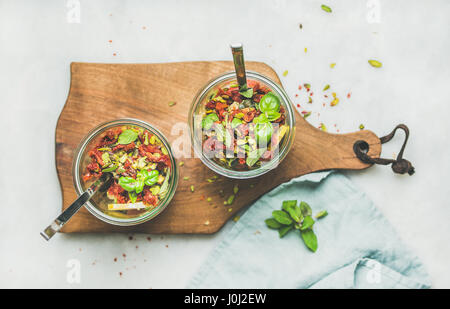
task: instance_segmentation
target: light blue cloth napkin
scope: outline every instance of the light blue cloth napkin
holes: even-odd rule
[[[397,236],[395,231],[389,223],[366,195],[354,186],[348,178],[338,173],[321,172],[300,177],[281,185],[259,199],[246,211],[209,256],[188,284],[188,288],[430,288],[430,282],[424,267],[415,255],[407,249]],[[319,245],[316,253],[309,252],[302,241],[298,231],[292,231],[280,240],[277,231],[269,229],[265,226],[264,220],[270,217],[273,210],[281,208],[282,200],[302,200],[308,202],[312,208],[314,214],[321,210],[328,210],[328,216],[317,221],[314,227]]]

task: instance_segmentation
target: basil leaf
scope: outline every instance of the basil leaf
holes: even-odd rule
[[[310,216],[306,216],[303,221],[300,230],[302,231],[312,228],[315,222],[313,218]]]
[[[322,218],[328,215],[328,212],[325,210],[323,210],[316,214],[315,218],[318,219]]]
[[[253,88],[249,88],[245,89],[244,91],[244,89],[240,91],[240,94],[245,97],[248,98],[252,98],[253,96]]]
[[[120,134],[118,140],[118,144],[129,144],[133,142],[137,139],[138,135],[139,134],[135,131],[131,129],[127,129]]]
[[[248,156],[246,159],[246,164],[250,167],[251,167],[258,162],[261,156],[266,150],[265,148],[260,148],[262,149],[257,149],[253,151],[249,152]]]
[[[259,108],[261,112],[273,111],[278,112],[280,108],[280,100],[276,95],[271,92],[269,92],[262,97],[259,103]]]
[[[219,119],[218,115],[215,113],[209,113],[202,121],[202,128],[206,130],[208,130],[211,128],[215,121],[218,121]]]
[[[157,183],[159,176],[159,171],[157,170],[152,170],[149,174],[148,172],[148,177],[144,180],[145,185],[150,186],[155,185],[153,184]]]
[[[265,113],[266,117],[268,121],[272,121],[271,122],[276,120],[281,117],[281,114],[279,112],[273,111],[268,111],[266,112]]]
[[[131,202],[134,203],[136,202],[137,198],[137,194],[134,192],[128,192],[129,197]]]
[[[238,126],[243,123],[243,121],[237,118],[233,118],[232,123],[231,121],[231,125],[232,129],[234,129]]]
[[[123,176],[119,178],[118,184],[125,190],[129,192],[135,191],[136,184],[136,180],[131,177],[125,177]]]
[[[276,221],[284,225],[289,225],[293,223],[292,219],[289,216],[286,212],[280,210],[276,210],[271,213]]]
[[[144,181],[142,180],[138,180],[137,182],[136,180],[135,192],[138,194],[142,192],[144,188]]]
[[[264,123],[258,123],[255,125],[254,132],[256,139],[257,143],[261,145],[266,145],[270,142],[273,131],[273,127],[271,123],[270,122],[266,122]]]
[[[301,235],[304,242],[307,247],[313,252],[314,252],[317,250],[318,246],[317,238],[315,234],[311,229],[308,229],[304,231],[301,231]]]
[[[277,229],[281,227],[282,227],[282,225],[274,219],[272,218],[268,218],[270,219],[266,219],[265,222],[268,227],[272,229]]]
[[[144,180],[148,178],[149,176],[149,174],[147,170],[142,170],[137,173],[137,178],[139,178]]]
[[[302,213],[304,217],[308,216],[312,216],[312,212],[311,207],[307,203],[302,201],[300,204],[301,213]]]
[[[287,200],[282,202],[282,208],[287,212],[288,212],[291,217],[295,222],[300,223],[303,218],[299,207],[297,207],[297,201],[295,200]]]
[[[287,233],[293,229],[293,226],[291,225],[282,227],[278,230],[279,236],[280,238],[284,237]]]
[[[260,114],[259,116],[254,118],[253,121],[253,123],[257,124],[260,123],[264,123],[268,122],[268,120],[266,114]]]

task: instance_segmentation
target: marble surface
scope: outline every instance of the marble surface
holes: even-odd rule
[[[211,249],[231,226],[232,222],[216,235],[203,236],[175,235],[58,235],[47,244],[38,234],[57,214],[61,207],[61,197],[54,164],[54,131],[58,116],[66,100],[69,84],[69,65],[71,61],[133,63],[231,59],[228,43],[240,41],[245,45],[246,59],[266,62],[280,74],[289,71],[281,80],[294,103],[314,113],[307,119],[317,126],[323,122],[331,132],[352,132],[362,123],[380,136],[387,133],[399,122],[410,126],[411,136],[405,155],[417,168],[413,177],[394,175],[388,167],[373,167],[366,171],[345,173],[371,197],[396,229],[401,237],[420,257],[430,273],[434,287],[450,288],[450,236],[447,174],[450,170],[448,134],[450,130],[448,88],[450,73],[449,1],[361,0],[322,1],[332,6],[333,14],[321,10],[319,1],[266,0],[262,1],[118,1],[0,1],[0,128],[3,135],[0,184],[2,195],[0,226],[0,287],[47,287],[70,288],[88,287],[141,288],[183,287]],[[323,106],[322,88],[329,83],[340,99],[337,107]],[[383,149],[383,156],[392,157],[402,143],[402,133]],[[311,83],[314,94],[314,104],[308,104],[304,92],[296,88],[302,83]],[[378,59],[384,64],[381,69],[370,67],[368,59]],[[337,63],[333,70],[329,64]]]

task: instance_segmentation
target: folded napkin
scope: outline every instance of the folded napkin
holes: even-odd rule
[[[262,197],[251,206],[225,235],[217,247],[212,251],[198,271],[188,283],[188,288],[430,288],[429,277],[420,261],[401,241],[392,227],[366,195],[354,186],[348,178],[339,173],[321,172],[300,177],[281,185]],[[315,214],[321,210],[328,210],[328,216],[317,221],[314,228],[319,244],[316,253],[309,251],[304,244],[298,231],[292,231],[283,238],[279,240],[278,231],[266,228],[264,220],[271,216],[272,211],[281,209],[282,200],[302,200],[308,202]]]

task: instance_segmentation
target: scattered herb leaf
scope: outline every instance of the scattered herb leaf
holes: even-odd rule
[[[329,213],[325,210],[318,212],[315,217],[316,219],[320,219],[326,217],[328,214]]]
[[[333,10],[329,7],[325,5],[321,5],[322,10],[328,13],[331,13],[332,11]]]

